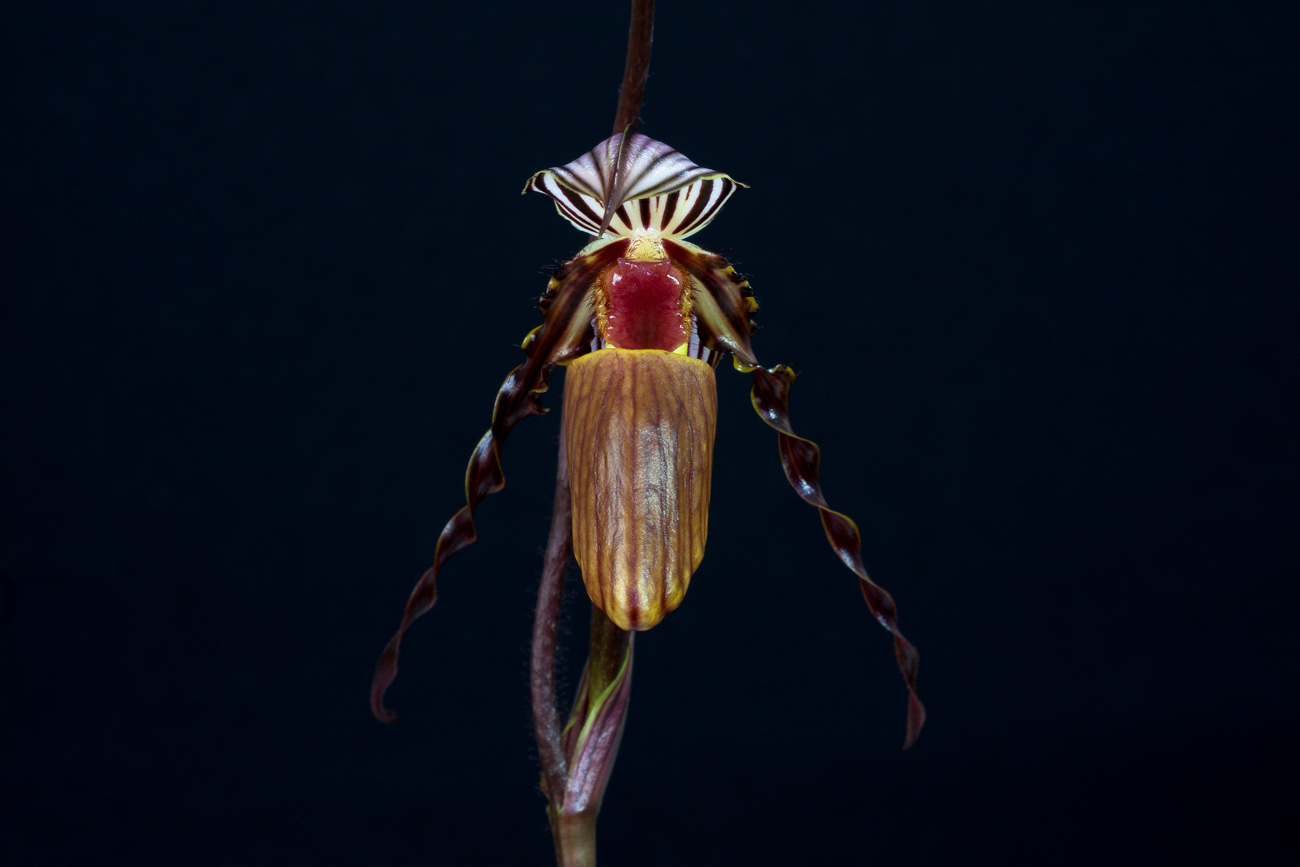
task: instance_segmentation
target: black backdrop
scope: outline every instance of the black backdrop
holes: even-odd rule
[[[709,550],[683,607],[639,640],[631,715],[599,830],[605,864],[1266,863],[1297,819],[1296,576],[1296,6],[994,3],[773,4],[661,0],[643,131],[750,184],[696,241],[733,258],[762,302],[759,356],[800,371],[791,406],[797,429],[821,443],[827,496],[861,525],[868,568],[897,598],[904,630],[920,650],[929,723],[914,750],[901,752],[906,697],[887,640],[778,466],[774,436],[747,407],[747,378],[719,369],[721,413]],[[447,517],[460,506],[462,472],[552,268],[584,242],[540,196],[518,196],[532,171],[568,161],[609,134],[625,47],[627,4],[71,4],[52,2],[4,10],[4,260],[0,557],[8,620],[0,631],[0,858],[9,863],[546,864],[551,856],[527,707],[526,648],[552,493],[556,416],[527,420],[508,443],[505,491],[481,507],[481,539],[445,570],[439,607],[413,631],[390,702],[401,718],[384,727],[366,709],[371,668]],[[579,594],[567,608],[566,696],[576,683],[588,608]]]

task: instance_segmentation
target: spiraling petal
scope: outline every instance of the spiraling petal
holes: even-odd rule
[[[861,560],[861,539],[855,524],[848,517],[829,508],[819,486],[819,450],[814,443],[795,434],[788,418],[788,394],[795,375],[786,365],[763,369],[753,352],[750,339],[755,327],[752,318],[759,308],[747,283],[724,258],[682,240],[663,242],[667,257],[692,278],[692,305],[700,342],[709,349],[732,352],[737,368],[753,373],[754,383],[751,397],[754,407],[766,423],[777,430],[782,463],[788,479],[801,498],[818,508],[826,535],[838,557],[858,575],[865,600],[876,619],[893,634],[896,658],[909,690],[908,721],[904,747],[909,747],[915,741],[925,720],[925,711],[915,688],[919,655],[898,629],[896,607],[890,595],[870,579]]]
[[[788,480],[802,499],[819,509],[824,529],[832,547],[844,564],[858,575],[863,596],[876,619],[893,634],[896,658],[909,690],[908,718],[904,750],[914,743],[925,720],[925,710],[918,696],[916,682],[920,655],[899,630],[895,604],[890,594],[870,579],[861,560],[861,538],[856,526],[847,516],[830,509],[820,489],[819,474],[819,450],[816,444],[794,433],[788,418],[788,397],[795,375],[786,365],[779,365],[769,370],[759,367],[753,370],[752,402],[755,409],[767,424],[777,430],[782,464]]]
[[[592,286],[598,274],[626,251],[626,242],[596,243],[558,269],[539,302],[545,322],[526,337],[522,346],[528,358],[508,375],[497,396],[491,426],[474,451],[465,475],[466,505],[452,517],[441,533],[432,565],[417,582],[407,602],[401,624],[381,654],[372,683],[371,708],[376,717],[387,723],[396,715],[382,706],[385,691],[396,677],[400,647],[412,623],[435,605],[437,576],[448,558],[477,539],[473,517],[475,508],[483,498],[502,489],[505,481],[501,465],[501,450],[511,429],[520,419],[545,412],[540,402],[553,366],[569,362],[587,352],[594,339]]]
[[[819,486],[819,447],[794,433],[788,418],[788,394],[795,375],[786,365],[763,369],[752,351],[750,337],[755,329],[752,317],[759,308],[748,285],[723,258],[687,242],[664,241],[666,256],[689,274],[692,280],[693,306],[700,342],[709,349],[732,352],[736,368],[753,374],[752,404],[766,423],[778,431],[780,454],[787,478],[801,498],[818,508],[830,543],[841,561],[858,575],[863,596],[876,619],[893,634],[896,657],[910,692],[905,749],[914,742],[925,720],[925,710],[917,695],[916,682],[919,655],[898,629],[896,608],[890,595],[870,579],[861,560],[861,537],[850,518],[829,508]]]
[[[640,231],[652,231],[669,238],[684,238],[702,229],[714,218],[738,186],[745,186],[723,173],[701,167],[667,145],[635,132],[628,137],[625,147],[622,133],[610,137],[571,163],[539,172],[528,180],[523,191],[534,190],[553,198],[558,212],[579,230],[594,235],[599,234],[609,204],[614,203],[604,236],[626,238]],[[617,171],[621,159],[625,172]]]

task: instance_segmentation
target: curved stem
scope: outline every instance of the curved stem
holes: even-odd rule
[[[562,412],[561,418],[555,492],[552,521],[535,615],[530,658],[530,682],[533,718],[548,800],[563,796],[567,771],[562,745],[562,730],[555,693],[555,642],[564,582],[571,549],[571,497],[569,489]]]

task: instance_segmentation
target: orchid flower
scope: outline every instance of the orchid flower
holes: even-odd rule
[[[751,402],[762,419],[776,430],[784,474],[801,498],[817,508],[833,552],[856,574],[870,612],[893,635],[894,653],[910,693],[905,748],[914,743],[926,716],[916,691],[918,653],[899,631],[893,598],[870,579],[862,563],[860,534],[852,520],[830,508],[820,489],[818,446],[793,432],[788,415],[788,397],[795,375],[787,366],[762,367],[750,344],[757,304],[747,282],[724,259],[685,240],[710,223],[741,184],[727,175],[698,165],[665,144],[629,131],[615,134],[569,164],[537,172],[524,187],[551,197],[560,216],[595,239],[556,270],[538,304],[545,320],[522,341],[527,359],[507,376],[497,396],[491,426],[474,451],[466,475],[466,504],[442,530],[432,565],[412,590],[400,626],[381,656],[371,693],[372,710],[382,721],[394,718],[383,706],[383,694],[396,675],[399,648],[412,623],[435,604],[437,578],[448,557],[475,540],[474,511],[480,500],[504,487],[500,456],[508,434],[520,419],[543,412],[540,400],[555,365],[566,365],[564,445],[573,500],[572,546],[591,602],[622,630],[648,631],[681,604],[705,548],[717,409],[715,369],[723,353],[731,353],[735,369],[753,375]]]

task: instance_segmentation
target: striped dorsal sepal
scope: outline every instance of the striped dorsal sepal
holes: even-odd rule
[[[527,181],[524,192],[535,190],[553,199],[560,214],[580,231],[603,237],[629,238],[638,233],[651,232],[665,238],[682,239],[700,230],[713,219],[738,186],[745,186],[725,174],[699,166],[667,145],[635,132],[625,139],[617,133],[571,163],[539,172]],[[608,219],[603,235],[600,228]]]

